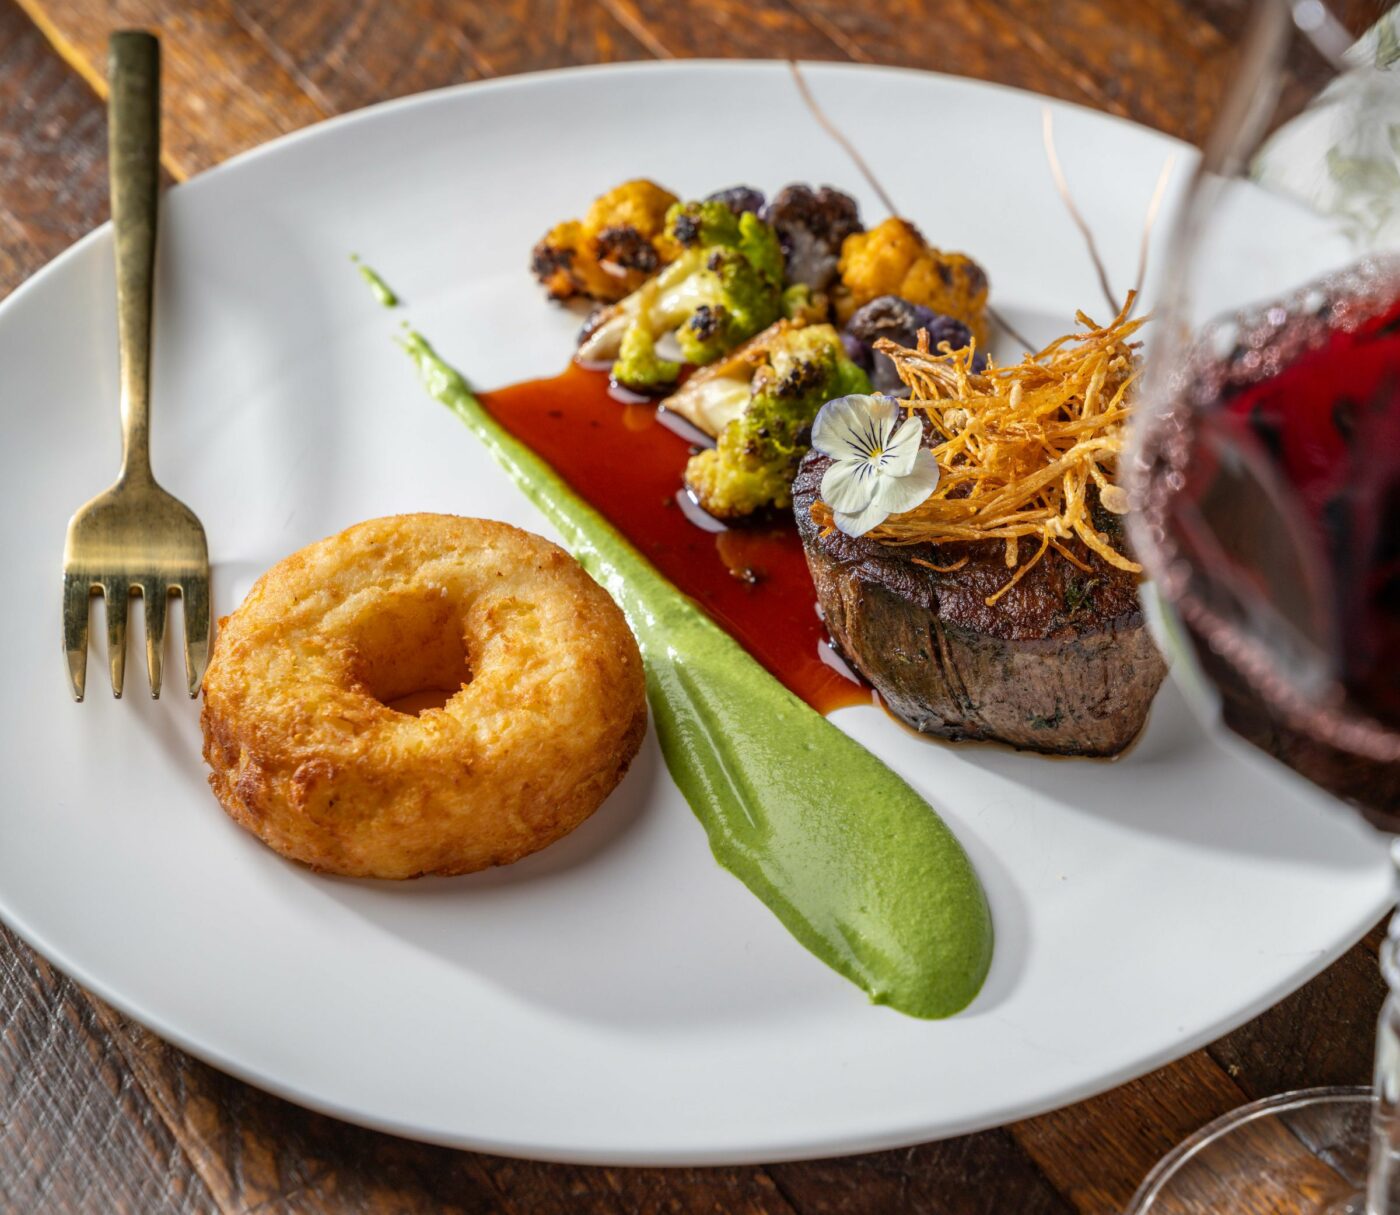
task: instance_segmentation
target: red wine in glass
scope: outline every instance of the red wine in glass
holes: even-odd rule
[[[1150,425],[1140,456],[1147,468],[1142,510],[1150,563],[1184,623],[1201,669],[1220,694],[1222,718],[1233,730],[1356,807],[1384,829],[1400,832],[1400,258],[1375,258],[1269,304],[1208,326],[1171,377],[1171,403]]]

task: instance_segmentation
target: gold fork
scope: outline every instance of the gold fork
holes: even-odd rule
[[[184,605],[186,671],[190,696],[197,695],[208,658],[210,627],[209,567],[205,532],[195,514],[155,482],[149,460],[150,361],[159,156],[159,46],[155,37],[142,31],[115,32],[109,43],[109,172],[117,283],[123,463],[116,484],[80,508],[69,522],[64,555],[63,632],[74,699],[84,699],[90,600],[99,591],[105,599],[111,684],[115,697],[122,696],[129,600],[139,592],[144,607],[148,679],[153,698],[159,698],[168,594],[177,592]]]

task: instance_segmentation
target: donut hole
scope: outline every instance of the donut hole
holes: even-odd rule
[[[468,648],[459,611],[444,595],[399,596],[375,604],[358,620],[353,647],[354,674],[370,697],[394,711],[414,716],[443,706],[473,678]]]

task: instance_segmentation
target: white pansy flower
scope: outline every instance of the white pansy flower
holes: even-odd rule
[[[888,516],[913,509],[927,499],[938,484],[940,471],[931,451],[922,445],[923,427],[916,416],[902,418],[898,401],[884,396],[850,395],[827,402],[818,413],[812,428],[812,447],[834,461],[822,477],[820,496],[832,508],[835,525],[843,533],[858,537],[882,523]]]

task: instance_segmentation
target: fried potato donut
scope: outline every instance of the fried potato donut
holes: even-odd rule
[[[647,728],[643,669],[638,647],[618,607],[573,558],[549,541],[503,523],[428,513],[367,521],[291,555],[268,571],[221,626],[203,685],[204,752],[214,793],[230,816],[281,854],[320,870],[346,875],[401,879],[426,874],[461,874],[515,861],[565,836],[593,812],[621,780]],[[451,693],[445,704],[413,716],[389,704],[431,688]]]

